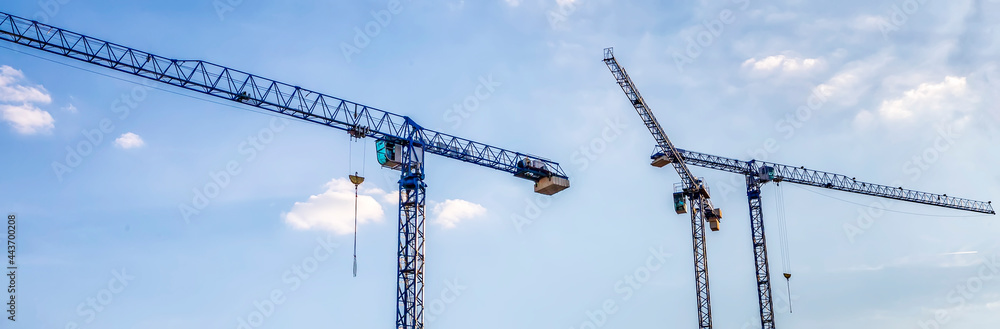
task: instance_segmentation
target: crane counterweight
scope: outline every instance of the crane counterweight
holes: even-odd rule
[[[653,158],[651,165],[658,168],[661,168],[673,162],[669,157],[662,155],[657,157]]]
[[[561,177],[555,176],[548,176],[540,179],[535,183],[534,187],[534,191],[541,194],[548,195],[552,195],[570,187],[569,180]]]

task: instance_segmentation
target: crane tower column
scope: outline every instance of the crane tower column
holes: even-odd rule
[[[698,329],[712,329],[711,304],[710,299],[709,278],[707,259],[707,250],[705,240],[705,208],[706,204],[704,196],[699,193],[689,193],[688,197],[691,204],[692,238],[693,244],[696,288],[699,322]],[[713,211],[710,206],[708,211]]]
[[[399,183],[399,228],[397,290],[397,329],[423,329],[424,261],[425,195],[423,148],[410,141],[401,146],[402,156],[401,177]]]
[[[747,193],[751,223],[752,241],[755,263],[757,288],[758,292],[762,329],[775,329],[767,250],[761,202],[761,195],[760,188],[763,183],[755,175],[746,174]]]

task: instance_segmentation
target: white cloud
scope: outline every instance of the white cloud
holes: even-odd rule
[[[51,102],[51,97],[45,89],[41,86],[25,86],[18,84],[24,77],[23,72],[6,65],[0,66],[0,102],[17,103],[38,103],[47,104]]]
[[[281,215],[285,222],[295,228],[304,230],[313,229],[327,230],[337,234],[349,234],[354,232],[355,187],[347,178],[336,178],[326,184],[327,190],[321,194],[310,196],[306,202],[296,202],[290,211]],[[381,222],[384,218],[384,210],[378,199],[385,201],[395,200],[393,193],[388,193],[377,188],[366,188],[362,183],[357,202],[357,212],[358,226],[373,222]]]
[[[873,271],[880,271],[893,268],[913,268],[917,267],[936,268],[966,268],[984,265],[984,259],[978,256],[978,252],[962,251],[964,252],[958,252],[935,254],[917,254],[901,257],[885,263],[874,265],[858,265],[847,268],[842,271],[850,272]]]
[[[16,103],[20,105],[0,104],[0,112],[3,120],[8,122],[18,133],[27,135],[41,133],[50,133],[54,125],[54,120],[50,113],[38,108],[34,103],[47,104],[51,102],[51,97],[42,86],[25,86],[18,83],[25,78],[23,72],[3,64],[0,68],[0,102],[9,103]]]
[[[862,129],[868,129],[872,128],[875,120],[874,114],[870,111],[865,110],[861,110],[855,117],[853,123],[855,127]]]
[[[834,76],[824,83],[818,86],[817,89],[826,95],[833,95],[843,91],[849,89],[858,83],[860,79],[853,71],[844,71],[846,72],[841,72]]]
[[[968,100],[968,89],[965,77],[959,77],[947,76],[943,82],[934,84],[930,83],[923,83],[913,89],[904,92],[902,97],[883,101],[878,111],[879,115],[884,119],[893,121],[913,119],[916,115],[949,115],[954,112],[960,111],[964,100]]]
[[[125,149],[138,148],[144,146],[144,142],[140,136],[131,132],[128,132],[123,134],[115,140],[115,145],[121,148]]]
[[[383,202],[390,203],[398,203],[400,194],[398,190],[392,190],[394,191],[384,192],[385,194],[381,197],[383,201]]]
[[[574,6],[580,0],[556,0],[557,5],[560,7],[567,7]]]
[[[445,228],[454,228],[461,221],[480,217],[486,214],[486,209],[481,205],[467,201],[458,199],[450,199],[440,203],[435,204],[432,209],[432,214],[435,216],[434,223],[442,226]]]
[[[813,92],[825,96],[830,102],[843,106],[855,106],[864,94],[870,90],[875,82],[879,80],[879,75],[885,66],[892,58],[883,54],[878,54],[862,60],[856,61],[849,63],[841,70],[825,82],[815,87]]]
[[[754,72],[763,73],[779,72],[790,73],[801,73],[810,71],[819,68],[823,60],[816,58],[800,58],[790,57],[783,55],[775,55],[759,59],[755,58],[751,58],[745,61],[742,66]]]
[[[857,30],[872,31],[880,31],[885,25],[889,23],[884,17],[872,15],[862,15],[855,17],[851,25],[851,26]]]
[[[459,0],[459,1],[452,3],[448,3],[450,10],[455,11],[459,11],[463,9],[465,4],[465,0]]]
[[[69,104],[61,109],[73,113],[77,113],[78,111],[78,109],[73,104]]]
[[[21,105],[0,105],[0,112],[3,120],[8,122],[18,133],[28,135],[40,133],[50,133],[54,125],[54,119],[49,113],[40,109],[30,104],[25,104]]]
[[[777,23],[795,21],[799,16],[798,14],[788,11],[790,12],[768,12],[763,20],[768,23]]]

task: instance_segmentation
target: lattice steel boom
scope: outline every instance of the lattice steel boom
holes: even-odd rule
[[[897,200],[915,203],[987,214],[996,214],[990,202],[979,201],[907,189],[896,186],[890,186],[860,181],[845,175],[809,169],[799,166],[793,166],[764,161],[751,160],[745,161],[681,149],[677,149],[684,161],[690,165],[746,175],[760,175],[760,168],[771,167],[774,171],[772,181],[787,182]],[[653,158],[666,153],[658,149]]]
[[[224,99],[248,105],[343,130],[350,130],[357,127],[367,127],[365,136],[378,139],[411,140],[421,146],[426,152],[515,174],[524,173],[517,164],[526,158],[539,161],[545,167],[523,177],[534,181],[546,176],[567,177],[557,163],[542,158],[499,148],[421,127],[409,118],[357,103],[204,61],[171,59],[8,14],[0,12],[0,39],[118,71]]]

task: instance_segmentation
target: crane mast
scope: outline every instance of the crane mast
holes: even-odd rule
[[[409,118],[357,103],[204,61],[172,59],[5,13],[0,12],[0,40],[5,41],[165,84],[349,132],[355,138],[371,137],[377,139],[379,161],[382,166],[400,171],[399,190],[397,296],[396,329],[423,329],[425,196],[424,169],[424,154],[429,153],[509,173],[534,182],[535,192],[550,195],[569,187],[569,180],[558,163],[539,157],[496,147],[424,128]]]
[[[709,279],[706,244],[705,239],[705,221],[708,220],[713,231],[719,230],[720,210],[712,206],[708,189],[704,182],[693,175],[688,168],[680,152],[676,149],[642,97],[627,73],[616,60],[613,53],[613,48],[604,48],[604,61],[642,120],[657,142],[657,148],[664,150],[669,150],[668,156],[656,166],[662,167],[668,163],[672,165],[680,177],[683,185],[683,192],[691,207],[692,234],[697,301],[700,329],[712,328],[712,324]]]

